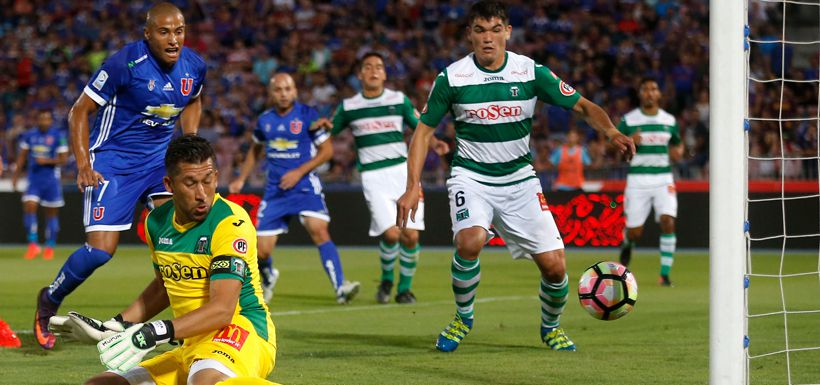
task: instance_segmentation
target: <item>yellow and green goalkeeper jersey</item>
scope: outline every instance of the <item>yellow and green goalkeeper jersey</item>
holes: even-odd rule
[[[151,250],[153,264],[163,280],[175,319],[206,304],[209,300],[210,280],[235,279],[243,282],[234,317],[243,316],[251,322],[257,334],[275,345],[274,326],[263,298],[257,261],[257,242],[256,231],[246,211],[241,207],[223,198],[217,193],[210,211],[204,221],[189,223],[183,226],[176,223],[173,201],[169,201],[150,212],[145,223],[147,245]],[[185,344],[196,342],[202,335],[186,339]]]
[[[501,185],[516,183],[535,176],[530,148],[530,137],[534,112],[538,100],[567,109],[573,108],[581,96],[575,89],[565,83],[546,67],[538,64],[528,57],[506,51],[504,65],[493,72],[480,66],[471,54],[450,65],[437,76],[420,119],[426,125],[436,127],[447,112],[451,112],[456,132],[456,151],[452,164],[452,176],[463,175],[484,184]]]
[[[401,92],[388,89],[384,89],[382,94],[373,98],[366,97],[361,93],[346,99],[339,105],[334,115],[332,134],[336,135],[348,127],[351,127],[358,153],[357,166],[360,172],[369,171],[404,163],[407,156],[407,149],[403,133],[405,124],[414,130],[418,122],[418,113],[408,98]]]
[[[681,143],[678,125],[674,116],[661,109],[654,115],[646,115],[639,107],[625,114],[618,126],[618,130],[625,135],[630,136],[639,131],[640,141],[636,148],[636,153],[630,162],[627,178],[628,185],[632,187],[650,187],[667,186],[673,183],[673,179],[669,155],[669,145],[676,145]]]

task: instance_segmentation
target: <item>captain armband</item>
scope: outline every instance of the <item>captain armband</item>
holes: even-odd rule
[[[210,273],[211,280],[218,279],[235,279],[244,280],[247,269],[247,262],[241,258],[233,256],[223,255],[222,256],[218,256],[212,259],[210,266]]]

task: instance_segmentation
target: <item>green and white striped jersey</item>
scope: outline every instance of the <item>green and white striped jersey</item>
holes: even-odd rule
[[[669,145],[676,145],[681,143],[678,125],[674,116],[659,108],[658,114],[652,116],[644,114],[639,107],[625,114],[618,126],[618,130],[625,135],[630,136],[639,131],[640,143],[636,147],[636,154],[631,160],[626,182],[632,187],[649,187],[673,184],[669,153]]]
[[[516,183],[535,176],[529,142],[532,129],[532,119],[538,99],[567,109],[573,108],[581,95],[560,79],[546,67],[538,64],[528,57],[507,51],[505,55],[505,63],[496,71],[487,70],[479,65],[471,54],[449,66],[437,76],[420,120],[428,126],[436,127],[447,112],[453,117],[456,133],[456,151],[452,164],[452,176],[464,175],[483,184],[494,185],[506,185]]]
[[[357,166],[360,172],[368,171],[387,167],[406,162],[407,150],[403,132],[404,124],[414,130],[418,122],[418,113],[408,98],[402,92],[385,89],[380,96],[373,98],[367,98],[361,93],[346,99],[339,105],[334,115],[332,134],[336,135],[348,127],[351,127],[358,153]]]

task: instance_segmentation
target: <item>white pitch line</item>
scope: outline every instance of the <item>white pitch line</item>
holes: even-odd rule
[[[271,312],[271,317],[283,317],[322,314],[376,310],[398,308],[404,308],[409,309],[423,307],[429,307],[443,305],[451,305],[455,303],[451,300],[446,301],[441,301],[423,302],[410,305],[402,304],[387,304],[356,306],[341,306],[310,310],[298,310],[275,312]],[[486,303],[502,301],[536,300],[537,296],[504,296],[500,297],[491,297],[475,299],[474,303]],[[17,335],[30,335],[34,333],[31,329],[15,331]]]

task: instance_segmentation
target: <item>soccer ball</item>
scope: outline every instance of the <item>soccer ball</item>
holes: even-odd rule
[[[615,262],[599,262],[586,269],[579,282],[578,294],[581,306],[595,318],[603,320],[613,320],[623,317],[632,310],[636,302],[638,294],[638,285],[632,273],[624,266]]]

